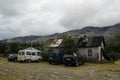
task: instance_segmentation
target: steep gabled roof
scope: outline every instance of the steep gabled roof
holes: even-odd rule
[[[90,47],[96,47],[101,46],[102,41],[105,46],[105,41],[103,36],[95,36],[93,37],[86,37],[87,41],[84,42],[84,38],[82,37],[83,38],[79,38],[78,45],[79,48]]]
[[[63,41],[63,39],[52,39],[51,44],[50,43],[49,47],[59,47]]]

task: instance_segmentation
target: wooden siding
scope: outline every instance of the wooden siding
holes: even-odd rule
[[[96,47],[88,48],[80,48],[78,49],[78,53],[82,55],[80,56],[83,56],[86,60],[87,61],[100,61],[104,58],[103,57],[101,54],[101,45],[100,47]],[[92,51],[92,56],[89,56],[88,53],[88,49],[91,49]]]

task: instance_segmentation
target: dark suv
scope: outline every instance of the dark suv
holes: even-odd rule
[[[8,59],[8,61],[12,62],[10,61],[17,62],[17,54],[9,54]]]
[[[53,64],[59,64],[63,63],[63,56],[64,54],[60,52],[50,52],[49,55],[49,64],[55,63]]]
[[[65,66],[69,65],[73,65],[78,66],[81,64],[84,64],[84,58],[78,53],[74,53],[70,54],[65,54],[64,57],[63,56]]]

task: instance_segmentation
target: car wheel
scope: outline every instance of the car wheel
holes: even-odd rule
[[[32,60],[28,59],[27,62],[30,63],[31,61]]]
[[[51,64],[51,62],[48,63]]]
[[[68,66],[67,62],[66,64],[65,62],[65,66]]]
[[[7,61],[12,62],[10,60]]]
[[[39,59],[38,62],[41,62],[41,59]]]
[[[79,66],[79,62],[77,60],[75,64],[77,66]]]
[[[84,63],[84,61],[82,61],[82,66]]]
[[[58,65],[61,63],[58,61],[57,64]]]
[[[83,64],[83,61],[79,60],[79,65]]]

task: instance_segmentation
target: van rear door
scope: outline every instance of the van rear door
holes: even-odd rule
[[[18,53],[18,61],[25,61],[26,57],[25,59],[25,53],[26,52],[22,51]]]

